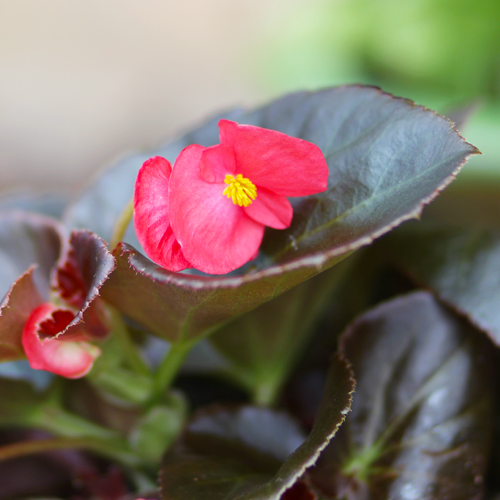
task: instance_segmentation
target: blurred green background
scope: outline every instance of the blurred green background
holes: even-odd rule
[[[162,0],[3,0],[0,4],[0,190],[26,185],[39,188],[76,188],[86,182],[90,174],[128,151],[152,147],[170,135],[190,127],[211,114],[236,105],[255,106],[287,92],[355,82],[378,85],[389,92],[412,99],[445,115],[471,105],[476,111],[460,132],[484,153],[472,160],[460,177],[462,182],[500,177],[500,0],[182,0],[166,2]]]
[[[459,178],[463,182],[500,176],[500,0],[412,0],[407,2],[395,0],[324,0],[301,7],[289,21],[278,27],[269,43],[265,83],[277,93],[302,87],[311,88],[355,82],[378,85],[389,92],[406,97],[446,115],[452,116],[469,106],[471,115],[460,132],[483,152],[483,156],[473,158]]]

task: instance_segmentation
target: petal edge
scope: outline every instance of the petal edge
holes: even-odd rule
[[[158,264],[172,271],[180,271],[193,266],[185,258],[171,227],[169,210],[170,206],[169,199],[169,186],[172,169],[170,163],[162,157],[153,157],[145,162],[139,171],[135,185],[134,198],[134,226],[139,241],[143,247],[146,255]]]
[[[249,206],[244,208],[246,214],[255,221],[275,229],[284,229],[290,226],[293,215],[293,209],[290,203],[286,197],[275,193],[264,188],[257,188],[257,197]]]

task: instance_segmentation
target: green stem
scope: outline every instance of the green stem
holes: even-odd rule
[[[56,450],[76,448],[89,448],[89,439],[59,438],[53,438],[49,439],[26,441],[20,442],[0,447],[0,461],[3,461],[27,455],[49,451]]]
[[[154,382],[153,397],[155,400],[159,398],[167,391],[178,372],[187,355],[193,346],[194,342],[178,342],[180,343],[171,344],[170,349],[157,370]]]
[[[0,462],[14,458],[49,451],[67,449],[84,449],[104,455],[114,459],[127,466],[134,467],[140,465],[140,460],[127,450],[121,450],[116,448],[116,443],[108,444],[102,441],[95,440],[90,438],[50,438],[52,439],[36,440],[16,443],[0,447]]]
[[[61,437],[70,438],[77,438],[84,437],[93,438],[99,440],[107,440],[116,438],[118,434],[111,430],[100,426],[66,410],[53,404],[45,404],[24,418],[22,423],[26,424],[32,427],[40,428]]]
[[[151,375],[147,377],[136,372],[116,367],[114,369],[108,370],[97,371],[89,375],[90,381],[102,391],[120,399],[122,399],[134,405],[142,406],[147,401],[149,401],[152,391],[153,383],[153,379]]]
[[[19,424],[48,431],[59,437],[46,441],[47,446],[56,448],[86,448],[118,461],[124,465],[132,467],[142,466],[141,458],[135,456],[130,449],[126,440],[117,433],[109,429],[102,427],[51,403],[40,407],[34,412],[22,419]],[[40,441],[40,444],[19,443],[19,449],[12,451],[7,450],[8,454],[18,453],[25,454],[43,451],[44,441]]]
[[[127,228],[133,216],[134,200],[132,198],[125,207],[118,219],[115,225],[112,237],[110,243],[110,249],[113,250],[117,246],[119,242],[123,241],[124,236]]]
[[[158,489],[158,485],[156,480],[149,477],[148,475],[133,469],[129,471],[129,476],[131,480],[135,487],[136,491],[154,491]],[[156,477],[159,473],[156,468],[155,473]]]
[[[259,406],[268,407],[273,407],[276,403],[279,392],[281,388],[281,384],[273,381],[269,382],[264,382],[258,385],[253,389],[252,393],[252,397],[253,403]]]
[[[146,376],[150,376],[150,372],[146,364],[140,355],[138,348],[134,343],[130,335],[129,329],[123,320],[122,315],[114,308],[110,307],[113,326],[113,333],[119,340],[127,359],[130,368],[138,373]]]

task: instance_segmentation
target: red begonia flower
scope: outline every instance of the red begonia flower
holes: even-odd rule
[[[75,317],[74,313],[65,309],[60,309],[49,303],[45,303],[33,310],[25,325],[22,335],[22,343],[31,368],[49,371],[67,378],[78,378],[87,374],[92,367],[94,361],[100,354],[100,349],[84,340],[87,338],[83,335],[79,338],[73,338],[69,340],[52,338],[62,331]],[[41,335],[45,340],[40,340]]]
[[[172,169],[170,164],[165,158],[155,157],[146,161],[139,171],[135,186],[134,201],[134,224],[139,239],[147,255],[162,266],[174,271],[178,271],[192,267],[184,257],[179,244],[172,232],[169,216],[169,197],[168,188]]]
[[[212,274],[225,274],[241,266],[256,256],[263,236],[265,226],[283,230],[291,225],[293,210],[287,198],[310,195],[327,190],[328,166],[319,148],[310,142],[275,131],[249,125],[242,125],[226,120],[220,120],[219,125],[221,144],[207,148],[197,145],[188,146],[179,155],[172,169],[168,161],[158,156],[149,160],[141,167],[136,183],[134,198],[134,222],[137,235],[147,255],[160,265],[172,271],[177,271],[191,267]]]

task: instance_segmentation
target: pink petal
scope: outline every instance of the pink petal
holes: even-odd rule
[[[247,215],[257,222],[276,229],[284,229],[290,226],[293,215],[293,209],[286,197],[275,193],[264,188],[258,187],[256,199],[249,206],[244,208]]]
[[[318,193],[327,190],[329,170],[325,159],[319,147],[307,141],[289,136],[280,132],[249,125],[241,125],[228,120],[219,120],[219,126],[221,143],[234,149],[236,159],[236,172],[251,180],[258,187],[263,187],[283,196],[304,196]]]
[[[32,312],[25,325],[22,336],[22,344],[29,362],[32,368],[49,371],[67,378],[80,378],[89,372],[95,359],[100,355],[100,350],[92,344],[82,341],[67,341],[54,338],[48,338],[42,342],[38,333],[55,336],[59,331],[63,330],[75,315],[69,311],[57,308],[48,302],[38,307]]]
[[[172,271],[179,271],[193,266],[185,259],[178,242],[174,235],[170,224],[168,187],[172,170],[170,163],[166,159],[159,157],[153,157],[145,162],[139,171],[135,186],[134,201],[134,224],[137,236],[148,257],[161,266]]]
[[[224,182],[226,174],[234,174],[236,169],[234,151],[230,148],[221,144],[219,144],[205,149],[202,153],[200,164],[200,174],[204,181],[213,183],[216,182],[220,183]]]
[[[197,144],[184,149],[176,160],[170,182],[170,208],[172,228],[181,246],[183,254],[195,268],[210,274],[225,274],[241,266],[250,260],[257,252],[263,236],[264,226],[247,216],[242,208],[235,204],[222,193],[227,184],[206,182],[200,175],[200,160],[205,149]]]

